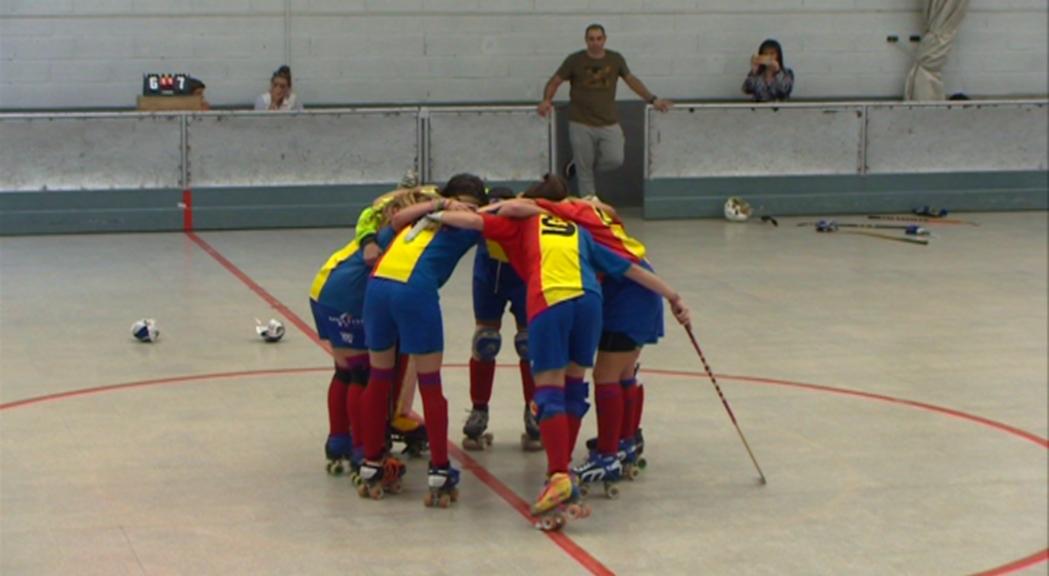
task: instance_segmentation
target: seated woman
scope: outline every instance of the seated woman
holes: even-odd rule
[[[742,86],[742,91],[746,94],[751,95],[754,101],[761,102],[788,99],[792,91],[794,80],[794,74],[792,70],[784,66],[781,46],[776,40],[767,39],[760,45],[758,53],[751,57],[751,69]]]
[[[303,106],[296,94],[291,91],[292,85],[290,66],[283,65],[272,74],[269,91],[262,94],[256,99],[254,109],[258,110],[281,111],[303,111]]]

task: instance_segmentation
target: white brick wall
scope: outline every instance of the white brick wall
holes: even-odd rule
[[[569,52],[583,48],[583,28],[593,21],[604,23],[610,36],[608,47],[622,52],[633,70],[655,93],[676,99],[737,99],[750,54],[766,36],[782,41],[787,62],[796,72],[796,98],[899,97],[914,51],[907,37],[920,31],[920,0],[180,0],[0,0],[0,108],[132,107],[144,72],[187,72],[204,79],[213,105],[249,105],[267,86],[270,73],[286,60],[292,66],[297,91],[307,103],[373,103],[537,101],[543,84]],[[944,74],[947,89],[977,96],[1046,95],[1047,89],[1049,4],[1044,0],[974,0]],[[620,98],[634,98],[627,87],[620,86]],[[889,34],[901,37],[897,45],[885,42]]]

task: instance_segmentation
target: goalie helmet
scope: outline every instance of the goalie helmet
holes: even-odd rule
[[[751,214],[751,207],[746,201],[738,197],[729,197],[724,204],[724,215],[727,220],[735,222],[744,222],[748,220]]]
[[[159,337],[159,332],[153,319],[142,319],[135,322],[131,327],[131,333],[138,341],[148,343],[156,341]]]
[[[282,339],[285,333],[285,327],[281,322],[275,319],[270,319],[267,324],[262,324],[261,321],[257,320],[256,332],[263,340],[269,343],[276,342]]]

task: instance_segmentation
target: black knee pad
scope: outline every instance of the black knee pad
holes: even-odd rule
[[[370,374],[369,366],[365,365],[351,369],[351,378],[349,382],[350,385],[355,385],[363,387],[367,386]]]
[[[347,369],[340,367],[336,367],[335,372],[335,378],[341,382],[346,385],[351,385],[353,377],[353,372],[351,369]]]

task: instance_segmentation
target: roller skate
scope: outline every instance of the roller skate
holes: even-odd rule
[[[581,502],[581,494],[573,478],[566,473],[556,473],[551,475],[538,498],[531,508],[532,515],[536,517],[535,528],[545,531],[554,531],[562,529],[569,521],[585,518],[590,515],[590,508]]]
[[[459,482],[460,472],[449,464],[439,468],[431,465],[429,469],[428,478],[429,491],[424,498],[424,506],[429,507],[449,508],[450,504],[457,501],[459,493],[457,486]]]
[[[494,437],[491,433],[486,432],[489,417],[488,408],[474,408],[471,411],[463,427],[463,431],[464,437],[462,441],[462,445],[465,450],[476,451],[483,450],[492,445]]]
[[[390,441],[404,443],[404,448],[401,453],[413,458],[419,457],[428,450],[428,441],[427,432],[424,424],[418,420],[404,415],[396,415],[390,423]]]
[[[357,487],[358,495],[364,498],[369,498],[376,500],[382,499],[386,493],[398,494],[402,489],[401,479],[407,470],[403,462],[393,456],[386,456],[382,461],[376,462],[366,460],[361,464],[359,472],[361,482]]]
[[[639,428],[634,437],[620,440],[620,445],[619,454],[622,454],[621,458],[623,469],[623,476],[629,480],[636,480],[647,465],[646,459],[642,456],[644,445],[644,441],[641,430]]]
[[[525,405],[524,420],[525,431],[521,436],[521,449],[527,452],[541,451],[543,448],[540,431],[536,418],[529,405]]]
[[[579,479],[580,491],[583,496],[588,496],[590,492],[590,484],[601,483],[604,495],[611,500],[619,497],[619,488],[614,484],[622,478],[622,465],[617,455],[602,455],[596,452],[590,452],[588,460],[579,466],[573,468],[573,472]]]
[[[363,483],[363,481],[360,475],[360,469],[364,460],[363,455],[363,447],[354,447],[351,451],[349,458],[349,465],[350,469],[349,474],[349,478],[353,486],[358,487]]]
[[[351,437],[347,434],[339,434],[337,435],[329,435],[324,446],[327,461],[326,468],[328,474],[334,476],[340,476],[350,470],[350,458],[352,450],[352,444]]]

